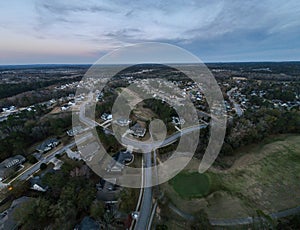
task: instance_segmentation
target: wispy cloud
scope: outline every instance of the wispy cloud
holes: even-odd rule
[[[88,26],[84,31],[93,34],[98,28],[102,36],[106,36],[123,39],[144,40],[161,40],[159,39],[176,40],[209,39],[218,37],[224,34],[240,30],[253,30],[261,28],[265,29],[266,33],[276,33],[289,28],[294,28],[300,25],[300,21],[296,19],[299,17],[300,3],[297,1],[289,1],[283,4],[282,1],[233,1],[150,1],[137,1],[129,3],[122,1],[111,1],[105,0],[100,2],[98,1],[88,1],[83,8],[82,1],[72,1],[72,5],[58,1],[37,1],[36,5],[41,21],[46,22],[50,25],[55,25],[59,21],[63,23],[55,26],[64,27],[64,22],[69,22],[69,27],[72,29],[82,25]]]
[[[289,44],[288,50],[300,44],[296,38],[299,34],[300,22],[300,2],[296,0],[254,0],[250,1],[226,0],[182,1],[178,0],[152,1],[142,0],[138,1],[104,0],[88,0],[83,2],[79,0],[68,1],[52,0],[30,0],[26,2],[15,0],[8,2],[0,2],[0,32],[5,30],[6,34],[13,34],[22,37],[30,37],[34,40],[42,40],[48,45],[50,40],[54,40],[67,46],[70,44],[85,47],[88,53],[106,52],[118,47],[138,42],[149,41],[164,41],[179,45],[189,49],[194,52],[215,56],[210,52],[222,52],[221,56],[234,52],[239,53],[243,49],[246,55],[247,50],[255,51],[255,46],[261,54],[262,49],[268,50],[275,49],[279,47],[283,48]],[[8,42],[6,38],[2,38],[1,42]]]

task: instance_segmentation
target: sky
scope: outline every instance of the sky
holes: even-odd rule
[[[293,61],[300,60],[300,0],[244,0],[194,0],[185,1],[173,0],[153,1],[143,0],[130,1],[120,0],[74,0],[70,1],[54,0],[11,0],[9,1],[0,1],[0,65],[10,64],[69,63],[73,64],[82,63],[94,63],[102,56],[116,49],[134,44],[146,42],[163,42],[178,46],[189,51],[205,62],[258,61]]]

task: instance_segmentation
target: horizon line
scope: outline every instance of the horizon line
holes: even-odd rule
[[[281,61],[275,60],[266,60],[264,61],[211,61],[196,63],[189,63],[185,62],[181,63],[180,62],[172,63],[139,63],[136,65],[143,64],[221,64],[240,63],[283,63],[300,62],[300,60],[279,60]],[[61,66],[72,65],[96,65],[96,63],[30,63],[22,64],[24,63],[20,64],[0,64],[0,67],[9,66],[32,66],[37,65],[35,66],[50,65],[57,65]],[[134,64],[132,63],[122,63],[118,64],[98,64],[101,65],[123,65]]]

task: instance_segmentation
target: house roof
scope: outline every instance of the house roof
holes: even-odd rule
[[[25,161],[26,159],[21,155],[17,155],[13,157],[11,157],[6,159],[0,163],[0,177],[2,177],[2,178],[7,176],[14,170],[15,166],[19,165]]]
[[[17,228],[19,224],[15,219],[14,217],[14,213],[17,207],[18,207],[23,203],[30,200],[31,198],[24,196],[13,201],[9,209],[6,210],[0,214],[0,229],[17,229]]]
[[[78,134],[82,132],[83,130],[82,126],[76,126],[71,129],[67,131],[67,133],[69,136],[73,136]]]
[[[51,138],[45,141],[40,145],[36,147],[36,150],[41,151],[43,151],[48,147],[50,146],[54,143],[59,141],[55,138]]]
[[[0,163],[0,167],[2,166],[3,168],[3,166],[7,168],[8,168],[21,163],[25,161],[26,159],[21,155],[18,155],[8,158]]]
[[[116,183],[117,179],[115,178],[104,178],[106,179],[101,179],[100,182],[100,184],[98,185],[102,186],[100,187],[106,191],[108,190],[109,191],[114,190],[116,186]]]
[[[139,123],[137,123],[133,126],[129,128],[133,131],[133,133],[134,135],[139,136],[141,137],[145,135],[146,131],[146,129],[142,127]]]
[[[112,158],[115,160],[111,162],[109,166],[109,170],[117,172],[117,171],[121,172],[124,167],[125,164],[133,160],[133,154],[131,152],[127,151],[119,151],[119,152],[115,154]]]
[[[120,151],[112,157],[118,162],[124,165],[126,162],[130,162],[132,160],[133,156],[133,154],[131,152],[127,151]]]
[[[101,115],[101,119],[108,120],[112,119],[112,114],[104,113]]]
[[[100,229],[100,225],[94,220],[90,217],[86,216],[87,217],[84,217],[80,224],[79,223],[78,230],[98,230]]]
[[[131,121],[130,119],[124,118],[118,118],[116,121],[117,124],[121,126],[125,126],[129,124]]]
[[[49,189],[48,188],[48,186],[47,186],[42,183],[41,177],[37,176],[32,178],[31,177],[30,182],[32,189],[34,185],[37,185],[41,188],[45,190]]]

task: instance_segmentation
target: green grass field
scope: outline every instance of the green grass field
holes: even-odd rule
[[[300,135],[278,135],[255,145],[252,145],[241,149],[232,167],[226,170],[211,169],[203,175],[197,173],[197,168],[199,165],[199,161],[194,159],[189,165],[184,172],[180,173],[164,186],[167,195],[176,206],[185,212],[193,214],[202,209],[206,211],[209,217],[214,219],[231,218],[239,218],[251,216],[255,214],[255,210],[261,210],[267,213],[271,213],[299,206],[300,202]]]
[[[255,148],[246,155],[238,160],[234,166],[234,169],[227,173],[219,173],[218,175],[227,191],[238,196],[242,197],[254,208],[260,209],[269,212],[273,212],[290,208],[299,205],[300,199],[300,182],[300,136],[290,136],[280,140],[276,140],[256,149]]]
[[[199,198],[204,196],[208,194],[210,190],[210,179],[208,175],[206,174],[200,174],[197,172],[190,173],[186,172],[182,172],[173,178],[170,182],[174,189],[178,194],[180,196],[185,199],[195,198]]]

